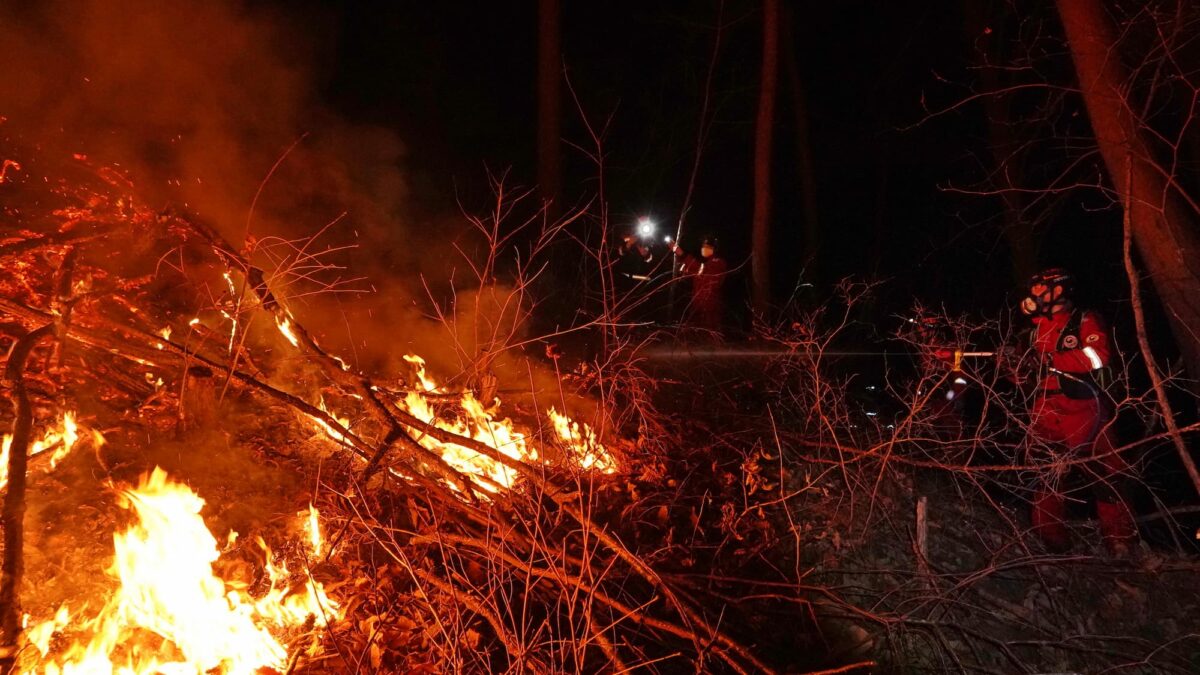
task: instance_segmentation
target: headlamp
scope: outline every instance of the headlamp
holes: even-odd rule
[[[653,236],[656,228],[654,221],[647,217],[641,217],[637,223],[637,232],[639,236],[644,239],[648,239]]]

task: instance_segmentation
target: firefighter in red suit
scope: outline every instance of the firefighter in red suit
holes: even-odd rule
[[[1107,549],[1114,554],[1125,554],[1137,535],[1131,514],[1122,498],[1120,484],[1129,477],[1129,465],[1116,453],[1110,423],[1113,418],[1113,404],[1103,388],[1108,376],[1113,347],[1104,320],[1094,312],[1075,307],[1072,301],[1073,277],[1063,269],[1053,268],[1035,275],[1030,281],[1028,294],[1022,301],[1021,310],[1034,321],[1033,348],[1040,355],[1043,369],[1035,394],[1031,421],[1032,431],[1037,441],[1066,449],[1065,460],[1094,457],[1095,461],[1081,464],[1094,490],[1102,540]],[[1064,523],[1065,502],[1062,490],[1043,479],[1036,490],[1032,506],[1032,528],[1050,548],[1062,550],[1070,544]]]
[[[728,270],[728,265],[725,260],[717,255],[717,241],[713,238],[705,238],[700,250],[700,257],[695,257],[685,252],[674,243],[672,248],[680,264],[680,269],[683,274],[691,276],[691,296],[685,319],[690,326],[719,333],[723,319],[723,307],[722,286]]]

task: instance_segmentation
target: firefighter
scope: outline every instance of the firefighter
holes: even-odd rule
[[[621,233],[618,244],[613,253],[612,296],[608,310],[614,312],[611,316],[619,316],[620,320],[640,324],[652,321],[656,314],[651,302],[656,286],[653,282],[657,269],[662,263],[663,256],[656,256],[648,237],[631,228]]]
[[[1096,458],[1082,466],[1091,475],[1102,541],[1111,554],[1120,555],[1127,553],[1137,534],[1131,514],[1122,497],[1120,486],[1130,468],[1116,452],[1110,424],[1114,416],[1113,403],[1104,389],[1112,373],[1109,365],[1114,352],[1104,320],[1095,312],[1076,307],[1073,301],[1074,280],[1071,274],[1060,268],[1050,268],[1032,277],[1020,308],[1033,322],[1033,349],[1040,356],[1042,367],[1033,402],[1031,428],[1035,440],[1065,448],[1067,459]],[[1064,524],[1065,502],[1062,491],[1042,478],[1035,492],[1032,507],[1032,528],[1050,548],[1060,550],[1069,546],[1068,534]]]
[[[648,280],[651,271],[654,256],[649,243],[642,240],[635,232],[630,231],[623,234],[616,250],[616,273],[627,282],[634,282]]]
[[[703,240],[698,258],[685,252],[676,244],[672,242],[671,247],[680,265],[680,270],[683,274],[691,276],[691,297],[685,316],[685,321],[688,325],[715,333],[719,332],[723,321],[723,295],[722,288],[728,265],[725,260],[717,255],[718,243],[715,238],[710,237]]]

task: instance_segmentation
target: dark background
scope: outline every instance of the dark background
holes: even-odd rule
[[[1074,87],[1074,75],[1052,7],[981,2],[968,17],[965,2],[850,1],[794,4],[785,14],[794,44],[781,46],[773,170],[773,291],[776,304],[827,299],[839,279],[880,280],[877,296],[856,318],[858,335],[890,336],[914,305],[977,318],[1004,316],[1014,309],[1023,289],[1002,230],[1006,225],[1001,198],[973,192],[991,189],[984,176],[996,166],[985,105],[973,95],[988,88],[979,71],[990,54],[1005,54],[1054,86]],[[340,8],[314,2],[331,19],[320,93],[326,103],[350,119],[394,128],[406,143],[414,196],[432,211],[489,201],[484,165],[528,186],[536,179],[536,3],[393,3]],[[605,188],[614,230],[646,213],[669,225],[679,216],[695,151],[696,130],[719,5],[713,2],[616,2],[562,2],[562,48],[569,88],[564,91],[564,141],[589,146],[581,115],[607,128]],[[1121,246],[1121,214],[1098,186],[1104,181],[1098,158],[1087,159],[1091,132],[1081,100],[1072,94],[1052,98],[1037,92],[1011,101],[1012,125],[1026,124],[1042,137],[1025,158],[1024,188],[1074,182],[1078,187],[1044,195],[1023,217],[1036,218],[1032,247],[1039,266],[1063,265],[1077,274],[1080,302],[1107,315],[1128,358],[1137,351]],[[752,217],[753,139],[761,55],[761,3],[733,0],[723,4],[724,31],[712,92],[715,113],[682,243],[694,250],[705,235],[716,234],[735,272],[727,286],[732,322],[748,328],[750,222]],[[805,266],[793,96],[787,74],[788,49],[794,50],[806,105],[821,237],[815,272]],[[582,152],[564,145],[564,197],[581,204],[597,192],[596,167]],[[1153,294],[1146,294],[1152,337],[1159,354],[1177,357]],[[1188,492],[1171,454],[1156,453],[1151,478]],[[583,241],[596,242],[599,223],[584,221]],[[1139,420],[1129,419],[1124,434],[1142,434]],[[858,361],[853,367],[868,373],[885,365]]]
[[[977,100],[930,119],[929,114],[967,98],[976,83],[981,39],[1010,39],[970,33],[959,2],[846,2],[796,4],[791,27],[807,106],[822,240],[817,278],[802,278],[801,209],[793,124],[793,98],[781,63],[775,155],[773,251],[775,296],[783,302],[801,280],[826,286],[847,275],[888,280],[889,306],[918,301],[954,311],[1000,311],[1016,288],[998,217],[999,199],[947,192],[949,186],[971,187],[989,158],[983,108]],[[530,186],[535,176],[536,3],[397,3],[340,7],[311,2],[328,17],[326,39],[333,46],[323,65],[322,97],[344,116],[395,128],[408,147],[416,196],[431,208],[453,208],[456,200],[485,199],[484,167],[508,170],[515,181]],[[562,41],[566,73],[583,110],[564,94],[564,139],[587,146],[580,112],[599,124],[608,118],[606,190],[614,228],[647,213],[669,223],[677,219],[693,158],[703,83],[717,20],[717,3],[563,2]],[[758,3],[732,1],[724,5],[725,32],[714,84],[716,119],[705,153],[683,243],[694,246],[702,234],[715,233],[733,266],[747,262],[752,211],[752,135],[757,96],[761,25]],[[1067,197],[1057,219],[1046,228],[1041,261],[1074,268],[1095,302],[1111,302],[1125,283],[1119,256],[1119,221],[1112,212],[1096,212],[1105,202],[1083,192]],[[565,146],[565,192],[569,202],[596,193],[595,168],[581,152]],[[743,300],[749,266],[732,281],[734,300]],[[1051,16],[1039,19],[1055,30]]]

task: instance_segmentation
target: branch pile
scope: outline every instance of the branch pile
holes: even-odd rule
[[[415,664],[390,650],[422,619],[424,634],[441,636],[439,669],[503,672],[620,671],[640,667],[673,669],[688,661],[699,671],[770,672],[773,668],[722,623],[721,611],[698,601],[682,584],[665,579],[643,555],[625,545],[613,526],[597,520],[597,501],[615,477],[571,461],[568,451],[521,457],[439,422],[459,415],[462,404],[450,398],[432,405],[434,419],[423,418],[399,401],[412,392],[441,401],[418,376],[384,383],[356,372],[319,345],[276,290],[283,273],[258,266],[253,245],[237,247],[201,219],[142,206],[131,183],[116,170],[91,168],[80,158],[60,176],[34,158],[21,157],[21,171],[9,171],[1,188],[0,259],[6,272],[0,280],[0,330],[5,338],[28,345],[31,336],[53,333],[55,340],[33,350],[30,368],[55,384],[43,398],[42,417],[85,380],[126,416],[157,408],[179,434],[204,421],[215,398],[236,395],[266,410],[291,410],[290,427],[321,428],[346,459],[334,477],[322,477],[336,511],[333,547],[356,554],[356,565],[373,578],[351,603],[349,626],[333,627],[331,637],[343,667],[409,668]],[[477,455],[502,468],[511,485],[448,460],[439,446]],[[563,444],[562,436],[536,427],[528,435],[541,449]],[[421,601],[421,609],[401,608],[389,588]],[[20,528],[20,512],[14,510],[5,532]],[[301,268],[309,259],[299,246],[293,262]],[[198,287],[208,294],[205,302],[196,301]]]

